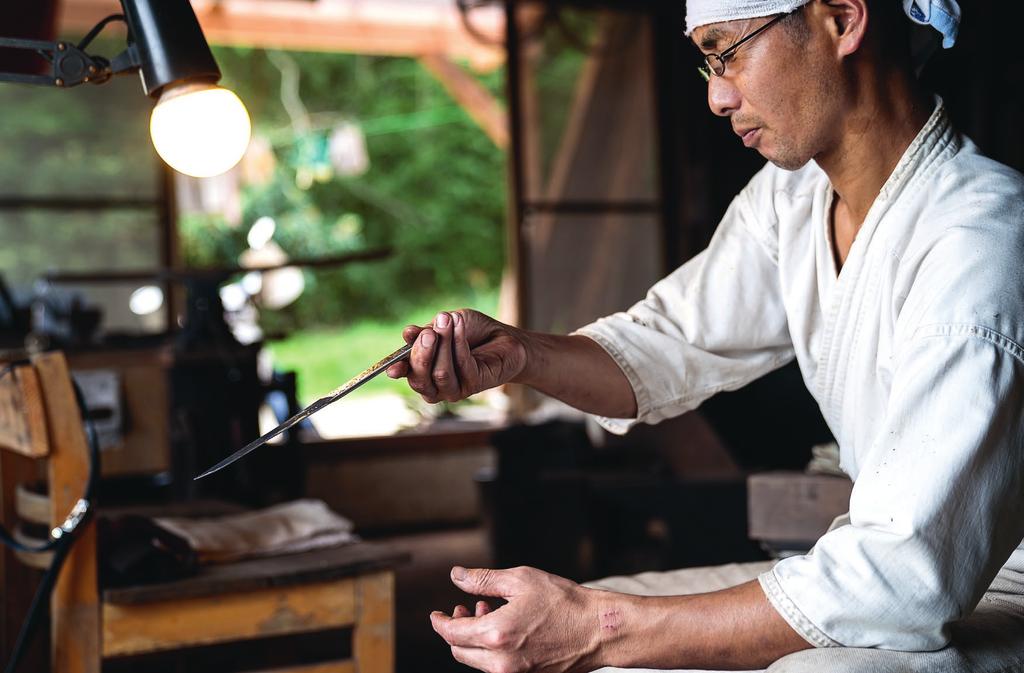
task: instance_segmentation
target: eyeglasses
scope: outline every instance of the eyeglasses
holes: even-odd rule
[[[726,68],[726,63],[741,46],[769,28],[794,13],[790,12],[776,17],[734,44],[719,54],[712,53],[704,56],[704,65],[698,67],[698,71],[705,82],[709,82],[712,75],[720,77],[724,75]]]

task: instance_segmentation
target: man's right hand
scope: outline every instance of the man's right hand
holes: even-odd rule
[[[463,309],[456,311],[438,313],[431,325],[424,327],[411,325],[402,330],[405,342],[414,344],[409,359],[392,365],[387,371],[388,376],[395,379],[407,376],[411,388],[418,393],[429,403],[460,401],[474,394],[512,381],[523,372],[527,362],[526,346],[521,332],[474,310]]]

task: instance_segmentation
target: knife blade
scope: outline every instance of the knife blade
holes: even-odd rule
[[[413,344],[408,344],[380,360],[327,395],[317,400],[298,413],[268,432],[232,454],[193,479],[198,480],[217,472],[237,461],[297,424],[352,392],[378,375],[394,364],[406,358],[411,351]]]

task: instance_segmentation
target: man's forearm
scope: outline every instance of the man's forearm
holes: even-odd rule
[[[629,668],[758,669],[766,667],[784,655],[812,647],[790,627],[770,604],[756,580],[724,591],[689,596],[645,597],[608,592],[595,592],[593,596],[596,626],[600,634],[597,656],[601,665]]]
[[[580,335],[562,336],[522,331],[520,336],[527,353],[525,369],[516,377],[515,382],[525,384],[585,412],[613,418],[634,418],[637,413],[637,403],[630,383],[615,361],[593,340]]]

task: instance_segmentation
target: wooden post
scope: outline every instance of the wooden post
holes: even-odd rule
[[[507,113],[501,105],[479,81],[447,57],[441,55],[430,54],[419,57],[420,62],[445,88],[452,97],[467,113],[499,149],[506,150],[509,144],[509,122]]]
[[[357,614],[353,637],[353,647],[356,673],[393,673],[395,652],[394,645],[394,573],[389,570],[357,577],[356,584]]]
[[[100,673],[100,611],[98,589],[95,521],[90,519],[80,530],[55,587],[51,600],[52,668],[57,673]],[[60,352],[38,356],[33,362],[39,374],[48,425],[51,455],[48,463],[52,526],[60,526],[84,492],[89,475],[89,451],[66,360]]]

